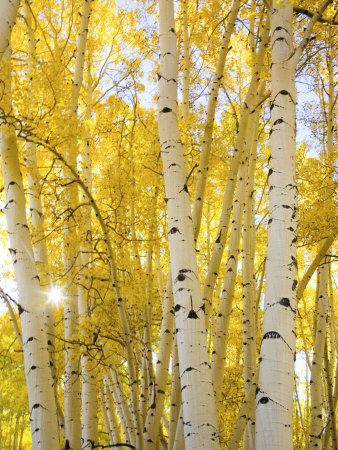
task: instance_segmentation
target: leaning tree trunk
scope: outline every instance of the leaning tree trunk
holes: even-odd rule
[[[216,411],[208,359],[202,303],[194,243],[193,227],[186,181],[184,157],[177,124],[177,55],[173,5],[172,0],[160,0],[160,49],[159,100],[159,129],[168,215],[169,235],[169,242],[175,309],[176,333],[178,345],[184,421],[185,448],[195,450],[204,448],[213,449],[219,448]]]

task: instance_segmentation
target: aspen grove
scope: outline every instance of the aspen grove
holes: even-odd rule
[[[240,449],[247,450],[338,449],[337,434],[338,373],[337,292],[337,244],[338,220],[337,193],[338,3],[333,0],[0,0],[0,147],[1,151],[0,366],[0,449],[71,450],[110,448],[157,450]]]

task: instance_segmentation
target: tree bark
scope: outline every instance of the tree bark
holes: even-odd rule
[[[269,177],[269,205],[268,242],[266,266],[266,284],[263,327],[260,357],[260,375],[256,400],[256,449],[292,449],[292,414],[294,375],[295,327],[297,271],[296,254],[297,210],[297,190],[295,176],[295,152],[296,148],[295,137],[295,65],[291,58],[294,54],[292,24],[292,5],[281,5],[275,0],[271,12],[272,81],[271,98],[271,151]]]
[[[179,134],[177,120],[177,56],[173,4],[171,0],[160,0],[160,52],[159,97],[159,129],[168,215],[169,240],[175,309],[176,332],[180,365],[185,443],[187,449],[219,449],[216,411],[207,352],[203,310],[194,244],[194,234],[190,206],[190,201],[186,183],[184,156]]]
[[[53,390],[53,383],[50,371],[46,332],[43,317],[43,305],[41,300],[39,279],[33,257],[33,250],[26,218],[24,190],[20,167],[16,137],[13,126],[8,125],[1,125],[1,148],[2,168],[6,197],[5,211],[10,245],[10,251],[14,266],[20,302],[19,311],[22,328],[22,337],[25,366],[25,371],[28,393],[33,448],[40,449],[49,448],[55,450],[59,448],[55,398]],[[2,100],[2,107],[5,113],[9,112],[11,108],[10,75],[10,56],[5,56],[2,60],[2,75],[6,74],[5,94]]]

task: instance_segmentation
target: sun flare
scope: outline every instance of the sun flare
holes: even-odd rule
[[[63,299],[62,290],[60,287],[56,286],[52,286],[48,292],[47,296],[48,302],[54,304],[52,305],[57,305],[61,303],[62,299]]]

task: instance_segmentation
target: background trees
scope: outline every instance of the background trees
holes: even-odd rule
[[[28,417],[30,410],[24,392],[24,372],[19,342],[10,327],[33,303],[45,313],[33,330],[46,333],[45,360],[53,364],[48,383],[49,399],[58,418],[60,448],[89,448],[123,442],[137,448],[184,448],[210,447],[211,438],[219,448],[255,448],[266,448],[256,423],[266,430],[277,419],[271,410],[284,408],[262,380],[275,378],[265,364],[275,352],[274,344],[286,345],[289,354],[289,442],[278,439],[279,448],[302,448],[315,440],[324,448],[335,448],[337,389],[336,279],[335,238],[337,232],[335,155],[337,147],[336,124],[336,11],[329,1],[295,7],[256,2],[175,2],[173,17],[171,1],[161,1],[161,11],[153,1],[130,3],[92,2],[89,23],[84,25],[83,1],[52,2],[35,0],[21,5],[11,37],[11,101],[8,92],[9,66],[2,62],[0,109],[2,134],[9,130],[18,147],[14,186],[6,171],[5,158],[8,147],[2,139],[3,212],[11,205],[19,208],[22,217],[27,242],[8,226],[9,236],[22,246],[22,254],[34,272],[36,288],[32,292],[16,273],[18,292],[9,283],[14,278],[7,253],[7,231],[3,221],[2,295],[13,314],[4,313],[1,343],[2,377],[11,377],[23,400],[14,401],[10,387],[4,382],[1,394],[1,437],[4,447],[15,448],[21,443],[29,448]],[[288,183],[282,180],[278,200],[272,198],[283,168],[276,157],[287,133],[296,152],[289,156],[296,175],[298,210],[286,193]],[[261,329],[276,303],[292,317],[290,330],[277,329],[275,321]],[[275,267],[278,278],[284,265],[289,292],[271,274],[271,259],[284,253],[286,260]],[[283,244],[282,231],[270,232],[285,220],[288,213],[292,222],[285,225],[291,244]],[[82,399],[81,414],[66,407],[69,394]],[[85,49],[79,45],[80,23],[87,34]],[[280,51],[281,69],[268,70]],[[70,434],[70,424],[82,420],[82,436],[78,427]],[[287,26],[276,19],[276,8],[280,17],[287,11]],[[286,39],[291,57],[286,64],[284,46]],[[201,410],[202,392],[211,404]],[[295,390],[293,384],[294,344],[296,363]],[[299,136],[294,141],[294,113]],[[48,252],[48,260],[42,256],[41,243]],[[174,158],[173,149],[180,147],[179,159]],[[202,379],[209,384],[209,392],[201,387]],[[11,30],[1,27],[1,38]],[[266,261],[268,233],[270,252]],[[284,386],[279,395],[286,398]],[[15,192],[22,185],[21,197]],[[29,396],[33,392],[27,379]],[[216,390],[214,398],[210,380]]]

